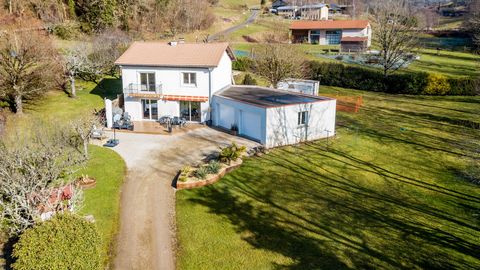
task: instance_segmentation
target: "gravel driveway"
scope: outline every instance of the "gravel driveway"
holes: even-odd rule
[[[197,163],[206,156],[218,150],[220,146],[224,146],[233,141],[248,147],[259,145],[254,142],[205,127],[177,135],[154,135],[127,133],[116,133],[121,143],[113,149],[125,159],[128,169],[126,181],[122,187],[120,221],[120,228],[117,238],[117,245],[114,269],[159,269],[164,270],[175,269],[175,255],[173,250],[175,237],[175,215],[175,190],[170,186],[177,171],[185,165]]]

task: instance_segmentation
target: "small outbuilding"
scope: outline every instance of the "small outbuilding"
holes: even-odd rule
[[[262,87],[240,85],[242,86],[230,86],[216,93],[212,99],[212,125],[229,130],[233,127],[238,130],[238,134],[245,137],[259,142],[268,148],[324,138],[335,135],[336,100],[331,98]]]

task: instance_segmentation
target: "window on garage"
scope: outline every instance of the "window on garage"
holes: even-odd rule
[[[307,121],[308,113],[307,111],[303,111],[298,113],[298,125],[301,126],[306,125]]]

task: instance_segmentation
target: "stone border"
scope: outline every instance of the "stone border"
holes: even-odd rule
[[[182,182],[178,181],[178,177],[180,174],[179,172],[175,180],[175,188],[178,190],[185,189],[189,189],[201,187],[209,185],[214,183],[218,181],[228,173],[234,170],[239,167],[240,167],[244,160],[240,159],[237,161],[232,165],[222,168],[218,173],[214,175],[210,175],[207,179],[191,182]]]

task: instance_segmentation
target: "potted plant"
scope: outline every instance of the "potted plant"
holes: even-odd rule
[[[238,134],[238,126],[236,124],[232,124],[231,127],[231,133],[233,136],[237,136]]]

